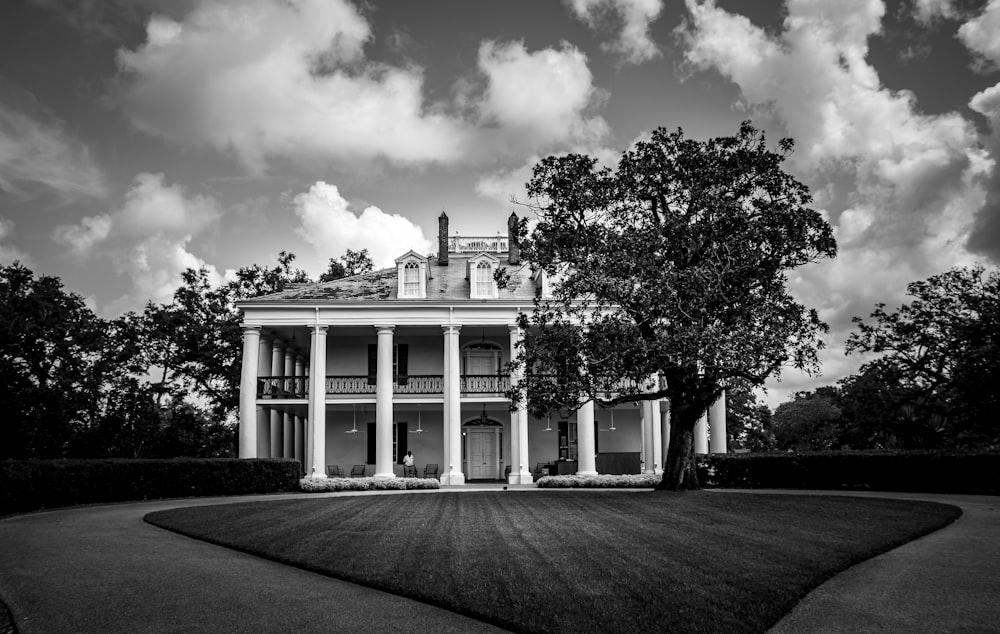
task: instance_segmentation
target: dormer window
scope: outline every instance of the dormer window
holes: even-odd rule
[[[468,272],[468,277],[470,284],[470,298],[475,299],[493,299],[497,297],[497,290],[494,278],[494,273],[499,265],[499,260],[490,253],[480,253],[469,259]]]
[[[426,283],[428,276],[427,258],[411,251],[396,259],[397,269],[397,296],[401,299],[421,299],[426,298]]]

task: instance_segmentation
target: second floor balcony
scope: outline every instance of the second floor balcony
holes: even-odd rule
[[[257,399],[281,399],[304,400],[308,398],[310,387],[310,377],[257,377]],[[363,375],[333,375],[325,377],[325,392],[328,397],[347,397],[361,395],[375,395],[377,382],[375,376]],[[393,379],[393,394],[428,395],[444,395],[444,375],[395,375]],[[511,387],[509,375],[460,375],[460,392],[464,395],[501,395]]]

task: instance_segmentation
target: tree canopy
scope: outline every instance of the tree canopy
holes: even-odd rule
[[[809,189],[780,167],[793,142],[783,139],[775,149],[768,148],[763,134],[746,121],[735,136],[698,141],[661,128],[623,154],[615,168],[601,167],[596,158],[575,154],[547,157],[536,165],[527,187],[536,220],[529,232],[526,218],[517,229],[524,260],[556,281],[551,298],[540,298],[531,314],[520,318],[527,334],[515,365],[525,366],[528,407],[536,416],[552,410],[574,410],[589,399],[605,405],[635,400],[669,398],[671,406],[671,440],[663,487],[676,489],[698,487],[693,461],[693,428],[699,417],[733,380],[759,385],[788,365],[809,371],[816,368],[820,334],[827,330],[815,311],[796,302],[787,290],[786,271],[837,253],[832,229],[810,205]]]

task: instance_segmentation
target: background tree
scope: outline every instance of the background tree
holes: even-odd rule
[[[97,412],[95,397],[103,380],[106,367],[104,352],[107,332],[105,323],[90,310],[79,295],[64,291],[60,279],[48,276],[37,277],[28,269],[16,262],[12,265],[0,267],[0,407],[4,421],[0,428],[0,458],[47,458],[64,457],[75,434],[95,424]]]
[[[778,449],[784,450],[813,451],[827,450],[838,448],[840,434],[841,410],[836,403],[837,397],[836,388],[825,387],[812,392],[798,392],[792,401],[784,402],[776,408],[772,417],[772,426]]]
[[[596,158],[574,154],[547,158],[536,165],[527,187],[538,222],[528,234],[526,218],[517,229],[525,261],[558,280],[551,299],[540,300],[531,314],[520,317],[527,334],[515,364],[526,367],[528,408],[536,417],[557,409],[573,410],[589,399],[605,404],[668,397],[671,409],[671,437],[662,489],[697,488],[692,433],[699,416],[736,379],[758,386],[788,364],[808,371],[817,367],[818,335],[827,329],[815,312],[799,304],[786,291],[786,270],[836,254],[831,228],[810,205],[809,189],[780,168],[793,143],[783,139],[775,150],[767,149],[763,134],[746,122],[736,136],[697,141],[660,129],[624,153],[615,170],[598,166]]]
[[[319,282],[327,282],[363,273],[369,272],[373,270],[373,262],[370,257],[367,248],[360,251],[354,251],[348,248],[344,255],[337,259],[332,258],[330,259],[327,271],[320,275]]]
[[[754,452],[762,452],[774,450],[777,444],[772,427],[772,413],[767,405],[759,400],[750,386],[746,382],[734,381],[726,392],[727,416],[727,446],[731,449],[742,449]]]
[[[995,446],[1000,444],[1000,392],[994,387],[1000,383],[1000,271],[977,266],[957,268],[908,285],[907,292],[914,299],[894,312],[886,312],[884,304],[878,304],[869,322],[855,317],[856,329],[847,342],[848,352],[868,352],[881,355],[878,359],[862,367],[862,373],[873,372],[892,375],[898,382],[898,416],[904,444],[912,446]]]

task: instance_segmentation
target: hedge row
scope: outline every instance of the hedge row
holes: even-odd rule
[[[598,475],[584,476],[576,475],[544,476],[535,483],[538,488],[653,488],[661,481],[661,476],[653,474],[641,474],[619,475],[600,474]]]
[[[862,452],[840,451],[836,452],[745,454],[710,455],[699,459],[699,479],[703,486],[742,488],[776,488],[832,490],[841,489],[1000,495],[1000,452],[910,451],[868,451]]]
[[[0,461],[0,515],[33,510],[82,504],[196,496],[236,495],[298,490],[300,467],[299,461],[284,459],[180,459],[167,460],[139,459]]]
[[[411,477],[383,478],[370,477],[352,478],[302,478],[298,485],[303,492],[317,492],[361,491],[430,489],[440,489],[440,484],[438,480],[431,478],[415,478]]]

